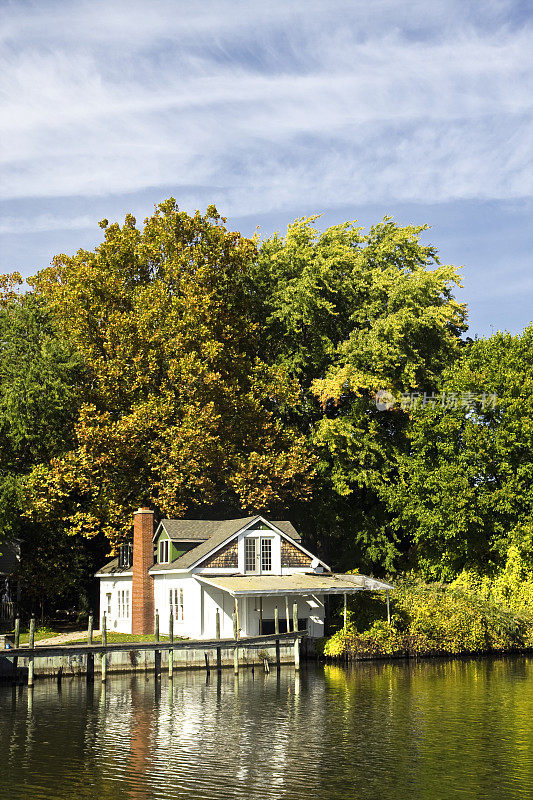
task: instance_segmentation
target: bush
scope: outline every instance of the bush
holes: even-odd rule
[[[490,596],[460,582],[452,584],[426,584],[414,578],[404,578],[396,581],[396,589],[391,595],[391,625],[385,621],[385,600],[358,598],[352,601],[348,625],[321,642],[318,649],[327,657],[347,657],[352,658],[393,655],[417,655],[474,653],[517,649],[533,646],[533,622],[529,616],[512,611],[495,602]],[[368,606],[375,612],[375,618],[369,622]]]

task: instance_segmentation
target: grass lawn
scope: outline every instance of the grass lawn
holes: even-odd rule
[[[108,631],[107,636],[107,643],[138,642],[155,642],[155,635],[134,635]],[[44,628],[37,628],[35,632],[35,643],[37,644],[40,640],[47,639],[66,633],[65,629],[58,630],[46,627]],[[64,644],[84,644],[88,642],[86,634],[74,640],[70,640]],[[29,634],[27,630],[20,632],[20,645],[24,645],[28,644]],[[93,635],[93,643],[97,644],[101,643],[101,635]],[[169,636],[160,635],[160,641],[165,642],[169,640]],[[175,636],[174,641],[184,638]],[[10,637],[13,638],[13,633]]]
[[[54,636],[58,636],[66,632],[64,629],[60,630],[57,630],[49,628],[37,628],[35,632],[35,643],[43,639],[47,639]],[[19,641],[21,645],[28,644],[29,636],[29,632],[26,630],[20,632],[20,636]],[[9,635],[13,638],[13,632]]]
[[[109,644],[113,643],[132,642],[156,642],[155,635],[139,635],[127,634],[109,631],[107,633],[107,643]],[[93,644],[101,643],[101,636],[93,635]],[[82,643],[86,643],[87,639],[85,635],[85,637],[74,642],[69,642],[69,644]],[[161,635],[160,637],[160,641],[168,641],[169,637]],[[175,635],[174,640],[179,639]]]

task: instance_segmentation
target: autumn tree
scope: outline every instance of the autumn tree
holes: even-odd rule
[[[112,543],[121,539],[129,528],[132,510],[144,501],[153,504],[162,515],[178,516],[232,509],[268,511],[287,506],[291,499],[309,496],[315,460],[304,435],[282,418],[282,412],[299,404],[298,387],[281,365],[268,364],[260,357],[262,329],[252,314],[244,277],[257,256],[255,242],[227,230],[215,208],[189,217],[171,199],[160,205],[140,230],[130,214],[122,227],[103,221],[104,241],[92,252],[81,250],[74,256],[60,255],[33,279],[34,294],[47,306],[60,333],[76,349],[91,379],[75,422],[72,448],[35,466],[27,486],[32,519],[60,519],[72,532],[90,537],[102,531]]]

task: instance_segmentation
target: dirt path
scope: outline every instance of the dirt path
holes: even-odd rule
[[[72,631],[68,633],[60,634],[36,641],[35,643],[36,647],[52,645],[58,645],[81,640],[86,640],[87,634],[87,629],[80,631]],[[100,635],[100,630],[95,630],[92,634],[96,637]]]

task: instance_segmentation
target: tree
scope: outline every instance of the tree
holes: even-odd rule
[[[85,574],[92,566],[91,559],[80,542],[70,538],[58,520],[47,525],[37,524],[25,516],[28,509],[27,481],[32,470],[62,455],[72,445],[75,423],[85,388],[85,369],[74,348],[59,336],[49,313],[41,300],[31,294],[19,295],[14,287],[22,282],[19,275],[2,276],[0,284],[8,289],[2,295],[0,306],[0,510],[1,517],[0,541],[15,537],[21,541],[21,564],[18,576],[23,586],[23,600],[34,606],[44,598],[53,605],[77,584],[76,596],[79,600]]]
[[[421,389],[430,392],[439,384],[441,372],[460,353],[460,335],[465,329],[466,308],[453,298],[452,289],[460,283],[456,268],[440,264],[435,246],[421,244],[420,237],[427,226],[398,226],[389,217],[366,233],[350,222],[317,232],[314,218],[298,220],[288,228],[286,238],[276,235],[264,242],[250,276],[250,294],[255,304],[256,315],[265,331],[265,353],[270,363],[284,368],[299,382],[305,401],[298,410],[298,425],[313,444],[319,458],[313,505],[298,509],[305,528],[315,530],[315,540],[338,565],[371,567],[380,564],[392,566],[400,551],[408,546],[394,529],[385,489],[397,476],[397,459],[406,446],[407,413],[383,414],[375,406],[375,391],[386,388],[395,394]]]
[[[94,252],[80,251],[73,257],[60,255],[33,279],[34,293],[47,305],[61,333],[80,354],[91,380],[76,421],[73,446],[60,456],[36,465],[28,482],[34,520],[59,519],[71,532],[90,537],[103,532],[111,542],[120,541],[129,529],[132,510],[145,500],[153,504],[163,515],[180,516],[217,508],[268,511],[288,505],[289,499],[309,496],[314,466],[313,457],[304,435],[282,420],[281,410],[298,404],[298,389],[282,367],[267,364],[259,358],[261,330],[251,314],[250,298],[244,288],[244,276],[257,255],[255,243],[225,229],[224,221],[212,206],[205,215],[181,213],[172,198],[159,206],[140,231],[133,216],[127,215],[124,226],[101,221],[106,237]]]
[[[412,563],[428,577],[451,579],[466,568],[493,576],[512,560],[515,573],[518,562],[531,576],[533,568],[533,329],[530,325],[519,337],[500,332],[487,339],[476,340],[464,348],[460,359],[443,374],[442,388],[448,407],[426,405],[413,413],[408,432],[409,446],[400,462],[398,482],[390,487],[390,502],[397,515],[398,525],[413,532]]]

